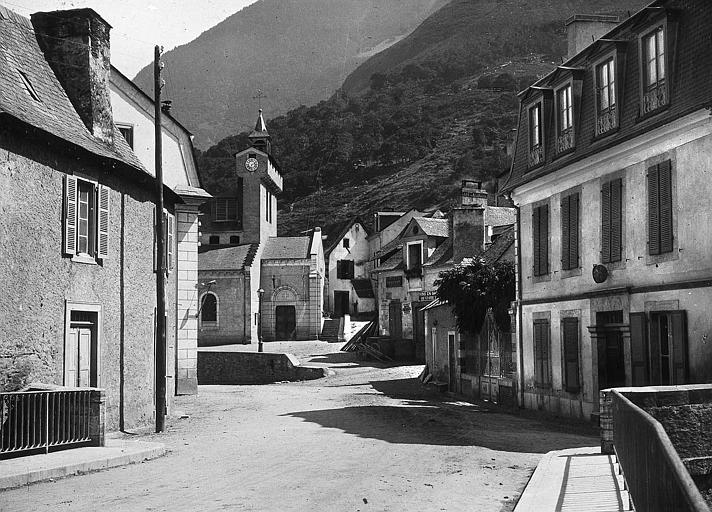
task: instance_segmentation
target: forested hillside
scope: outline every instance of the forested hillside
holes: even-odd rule
[[[645,4],[639,0],[618,0],[613,10],[611,0],[530,2],[505,0],[499,2],[453,0],[452,4],[438,11],[402,42],[367,61],[336,94],[314,106],[298,108],[268,121],[268,128],[274,140],[274,154],[285,174],[285,190],[280,200],[279,234],[294,234],[314,226],[337,222],[357,214],[365,218],[376,209],[450,208],[463,178],[482,180],[490,191],[495,191],[495,177],[508,168],[509,161],[505,149],[518,115],[517,92],[561,62],[565,49],[564,20],[573,12],[613,12],[621,14],[623,8],[634,10]],[[225,139],[198,157],[205,185],[213,194],[219,194],[225,180],[232,179],[233,153],[249,145],[245,133]],[[494,27],[506,25],[517,29],[502,29],[501,36],[485,42],[475,31],[481,18]],[[365,86],[358,75],[364,68],[374,70]]]

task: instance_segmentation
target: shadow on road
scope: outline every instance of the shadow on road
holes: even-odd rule
[[[370,381],[369,386],[378,393],[361,393],[366,404],[330,409],[293,412],[283,415],[298,418],[329,428],[333,428],[364,438],[376,439],[392,443],[461,446],[478,446],[501,451],[532,453],[542,453],[567,448],[597,445],[598,441],[591,426],[549,421],[503,413],[487,405],[464,402],[424,388],[416,378]]]

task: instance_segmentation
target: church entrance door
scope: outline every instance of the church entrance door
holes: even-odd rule
[[[350,293],[347,291],[334,291],[334,317],[341,317],[349,313],[349,307]]]
[[[276,306],[275,316],[276,316],[275,334],[276,340],[281,341],[292,340],[296,338],[296,313],[295,306]]]

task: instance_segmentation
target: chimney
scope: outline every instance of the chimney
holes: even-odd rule
[[[451,213],[452,221],[452,227],[451,231],[453,250],[453,258],[455,263],[460,263],[464,258],[473,257],[481,253],[485,248],[485,232],[484,219],[487,202],[487,191],[480,188],[482,183],[470,180],[462,180],[461,206],[454,208]]]
[[[51,12],[39,12],[32,15],[31,20],[40,46],[49,64],[81,119],[93,135],[104,142],[113,145],[114,138],[113,117],[110,100],[109,82],[110,74],[110,51],[109,32],[112,27],[92,9],[85,8]]]
[[[570,17],[566,22],[568,42],[568,52],[567,59],[570,59],[588,46],[595,40],[600,38],[618,24],[620,20],[618,16],[612,15],[595,15],[577,14]]]

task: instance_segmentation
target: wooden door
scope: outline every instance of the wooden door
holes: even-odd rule
[[[398,340],[402,339],[402,316],[401,301],[392,301],[389,305],[389,334],[392,339]]]
[[[612,387],[626,386],[624,354],[622,333],[613,330],[605,332],[598,340],[598,361],[599,389],[604,389]]]
[[[75,387],[88,387],[92,385],[91,366],[91,361],[92,357],[91,350],[92,330],[88,327],[71,327],[67,341],[65,361],[65,385]]]
[[[296,339],[296,311],[295,306],[277,306],[275,313],[276,318],[275,333],[275,339],[283,341]]]
[[[341,317],[349,313],[350,292],[346,291],[334,291],[334,317]]]

